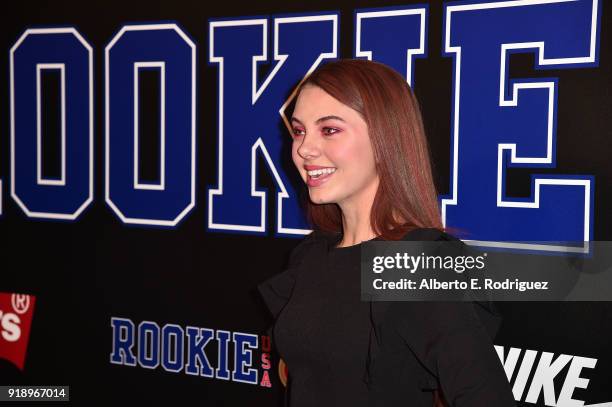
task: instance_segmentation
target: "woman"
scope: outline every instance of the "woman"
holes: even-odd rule
[[[259,285],[259,290],[275,319],[273,340],[289,371],[286,403],[290,406],[422,406],[443,405],[442,397],[450,406],[513,406],[514,402],[506,377],[492,345],[491,337],[498,321],[488,307],[470,303],[369,302],[360,300],[360,244],[369,240],[453,240],[442,229],[419,106],[406,81],[394,70],[380,63],[362,60],[340,60],[319,67],[300,84],[296,92],[297,98],[292,118],[292,159],[308,189],[307,213],[314,230],[291,252],[288,270]]]

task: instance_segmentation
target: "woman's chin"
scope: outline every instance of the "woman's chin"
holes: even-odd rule
[[[310,199],[312,203],[317,204],[324,204],[333,203],[334,201],[324,194],[320,193],[319,191],[315,192],[311,190],[309,194]]]

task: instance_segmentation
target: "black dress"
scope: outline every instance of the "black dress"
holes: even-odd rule
[[[360,300],[360,245],[341,248],[335,247],[341,239],[341,235],[330,235],[315,231],[306,237],[291,253],[288,269],[258,286],[259,291],[276,321],[272,334],[273,343],[287,365],[289,376],[285,404],[291,407],[310,406],[399,406],[432,407],[434,390],[440,387],[450,406],[490,406],[502,407],[515,405],[508,381],[493,347],[492,340],[500,319],[489,304],[451,302],[366,302]],[[418,229],[408,233],[403,240],[454,240],[450,236],[433,229]]]

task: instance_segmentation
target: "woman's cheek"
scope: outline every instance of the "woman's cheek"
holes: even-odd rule
[[[359,150],[347,145],[336,145],[328,149],[328,155],[335,165],[341,166],[343,163],[358,162],[362,154]]]

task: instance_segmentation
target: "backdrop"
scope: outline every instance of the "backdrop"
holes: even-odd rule
[[[609,2],[601,0],[551,0],[480,2],[345,1],[169,2],[56,0],[52,2],[19,2],[5,8],[0,47],[0,234],[0,385],[69,385],[74,405],[169,403],[207,406],[280,405],[284,388],[266,330],[272,322],[254,287],[284,269],[288,254],[308,230],[299,203],[304,190],[290,160],[289,136],[283,117],[289,114],[295,84],[318,65],[337,58],[369,58],[391,65],[407,78],[422,105],[445,224],[467,231],[464,237],[489,248],[510,241],[532,242],[612,240],[612,124],[611,12]],[[612,304],[604,302],[564,303],[500,303],[505,320],[494,344],[521,406],[612,406]]]

